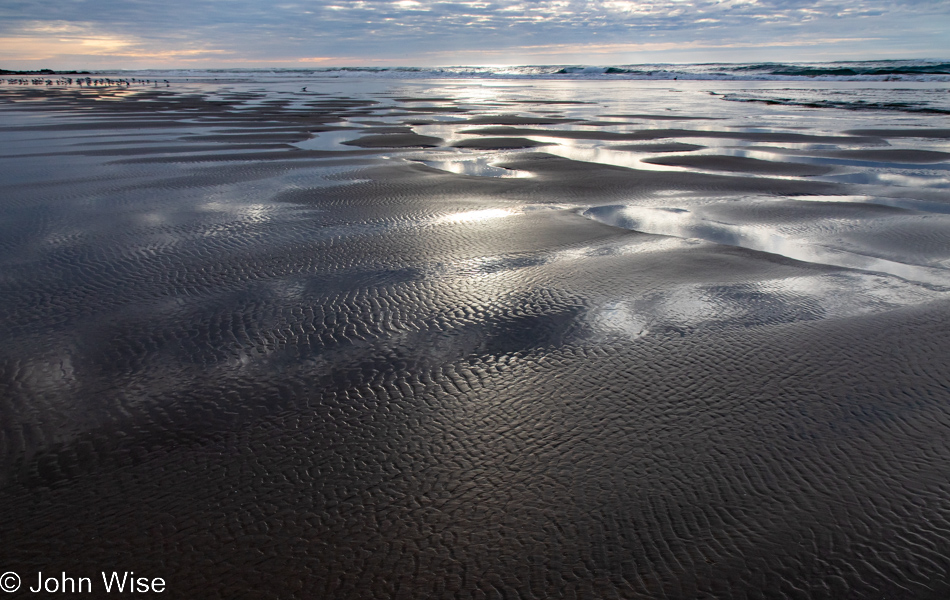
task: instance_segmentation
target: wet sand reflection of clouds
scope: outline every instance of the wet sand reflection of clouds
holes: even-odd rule
[[[600,221],[643,232],[687,238],[698,238],[716,243],[743,247],[776,254],[797,260],[886,273],[912,281],[939,286],[950,290],[950,273],[938,268],[905,263],[847,251],[818,241],[809,243],[807,236],[782,234],[780,229],[761,226],[752,227],[708,220],[685,209],[650,208],[618,205],[597,207],[586,210],[585,215]]]

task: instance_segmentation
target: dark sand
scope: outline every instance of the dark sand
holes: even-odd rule
[[[801,163],[771,161],[735,156],[709,155],[686,155],[684,156],[667,156],[643,159],[646,163],[669,166],[676,166],[689,167],[707,170],[778,175],[812,176],[826,174],[833,171],[833,167]]]
[[[600,131],[570,130],[544,130],[516,127],[497,126],[463,130],[463,133],[494,136],[523,136],[540,135],[559,138],[584,140],[623,141],[688,138],[711,138],[769,142],[863,145],[882,145],[886,143],[882,138],[871,133],[851,136],[830,136],[785,132],[756,132],[672,129],[646,129],[629,133],[623,133]]]
[[[945,129],[937,128],[918,128],[896,129],[886,129],[870,128],[866,129],[847,130],[845,133],[862,136],[875,136],[892,139],[905,138],[938,139],[950,139],[950,128]]]
[[[489,137],[464,140],[452,143],[452,147],[461,148],[494,150],[532,148],[551,145],[551,143],[541,142],[525,138],[511,137],[497,138]]]
[[[705,148],[705,146],[695,144],[691,144],[676,142],[671,142],[667,143],[641,144],[626,144],[611,146],[610,148],[616,150],[623,150],[637,152],[655,153],[678,152],[687,152]]]
[[[419,135],[411,132],[406,133],[367,135],[354,140],[343,142],[346,145],[357,146],[365,148],[398,148],[421,147],[436,147],[442,145],[443,140],[436,137]]]
[[[577,122],[577,119],[533,117],[528,117],[513,115],[485,115],[487,116],[470,117],[462,122],[468,124],[513,126],[518,125],[546,125]]]
[[[443,141],[419,131],[351,136],[360,149],[329,151],[274,145],[274,133],[307,140],[320,123],[334,130],[378,116],[374,102],[342,96],[296,108],[281,104],[241,107],[256,95],[142,94],[102,103],[95,90],[0,89],[0,133],[7,136],[0,171],[0,499],[0,567],[20,572],[94,577],[113,568],[166,579],[169,598],[950,598],[950,305],[945,288],[868,270],[790,259],[781,243],[768,253],[742,246],[776,236],[894,260],[946,261],[946,222],[940,213],[836,199],[869,193],[864,187],[811,179],[625,168],[533,151],[504,153],[497,160],[521,178],[462,175],[417,163],[420,158],[486,154],[410,148]],[[640,140],[712,137],[767,142],[879,145],[885,134],[637,130],[625,134],[493,127],[479,134]],[[747,237],[714,244],[701,227],[675,236],[676,219],[697,218],[739,226]],[[597,221],[614,210],[655,233]],[[78,149],[77,131],[97,142],[123,141],[124,148]],[[940,189],[902,195],[940,204]],[[208,151],[210,139],[226,129],[233,138]]]
[[[772,147],[764,147],[762,150],[779,154],[810,156],[860,160],[864,161],[917,164],[923,164],[944,162],[950,160],[950,152],[927,150],[901,149],[870,149],[848,150],[800,150]],[[756,147],[750,147],[749,150],[756,150]]]
[[[605,114],[599,116],[606,118],[638,119],[647,120],[720,120],[716,117],[702,116],[694,116],[671,114]]]

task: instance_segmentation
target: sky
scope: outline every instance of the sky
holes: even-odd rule
[[[950,58],[950,1],[944,0],[279,0],[4,0],[0,5],[0,69],[208,68],[366,66],[529,65],[556,64],[606,65],[669,62],[799,62],[831,60]]]

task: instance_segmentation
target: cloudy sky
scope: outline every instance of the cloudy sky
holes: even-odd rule
[[[663,62],[706,62],[799,61],[898,58],[950,58],[950,1],[942,0],[346,0],[4,0],[0,5],[0,68],[295,67],[361,65],[441,65],[616,64]]]

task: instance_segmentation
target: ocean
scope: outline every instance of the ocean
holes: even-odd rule
[[[937,60],[884,60],[804,63],[751,63],[641,64],[597,66],[587,65],[475,66],[418,67],[343,67],[260,69],[193,69],[128,71],[143,74],[150,73],[157,77],[182,75],[199,76],[217,75],[248,76],[307,76],[417,78],[583,79],[604,80],[666,80],[809,81],[950,81],[950,62]]]

